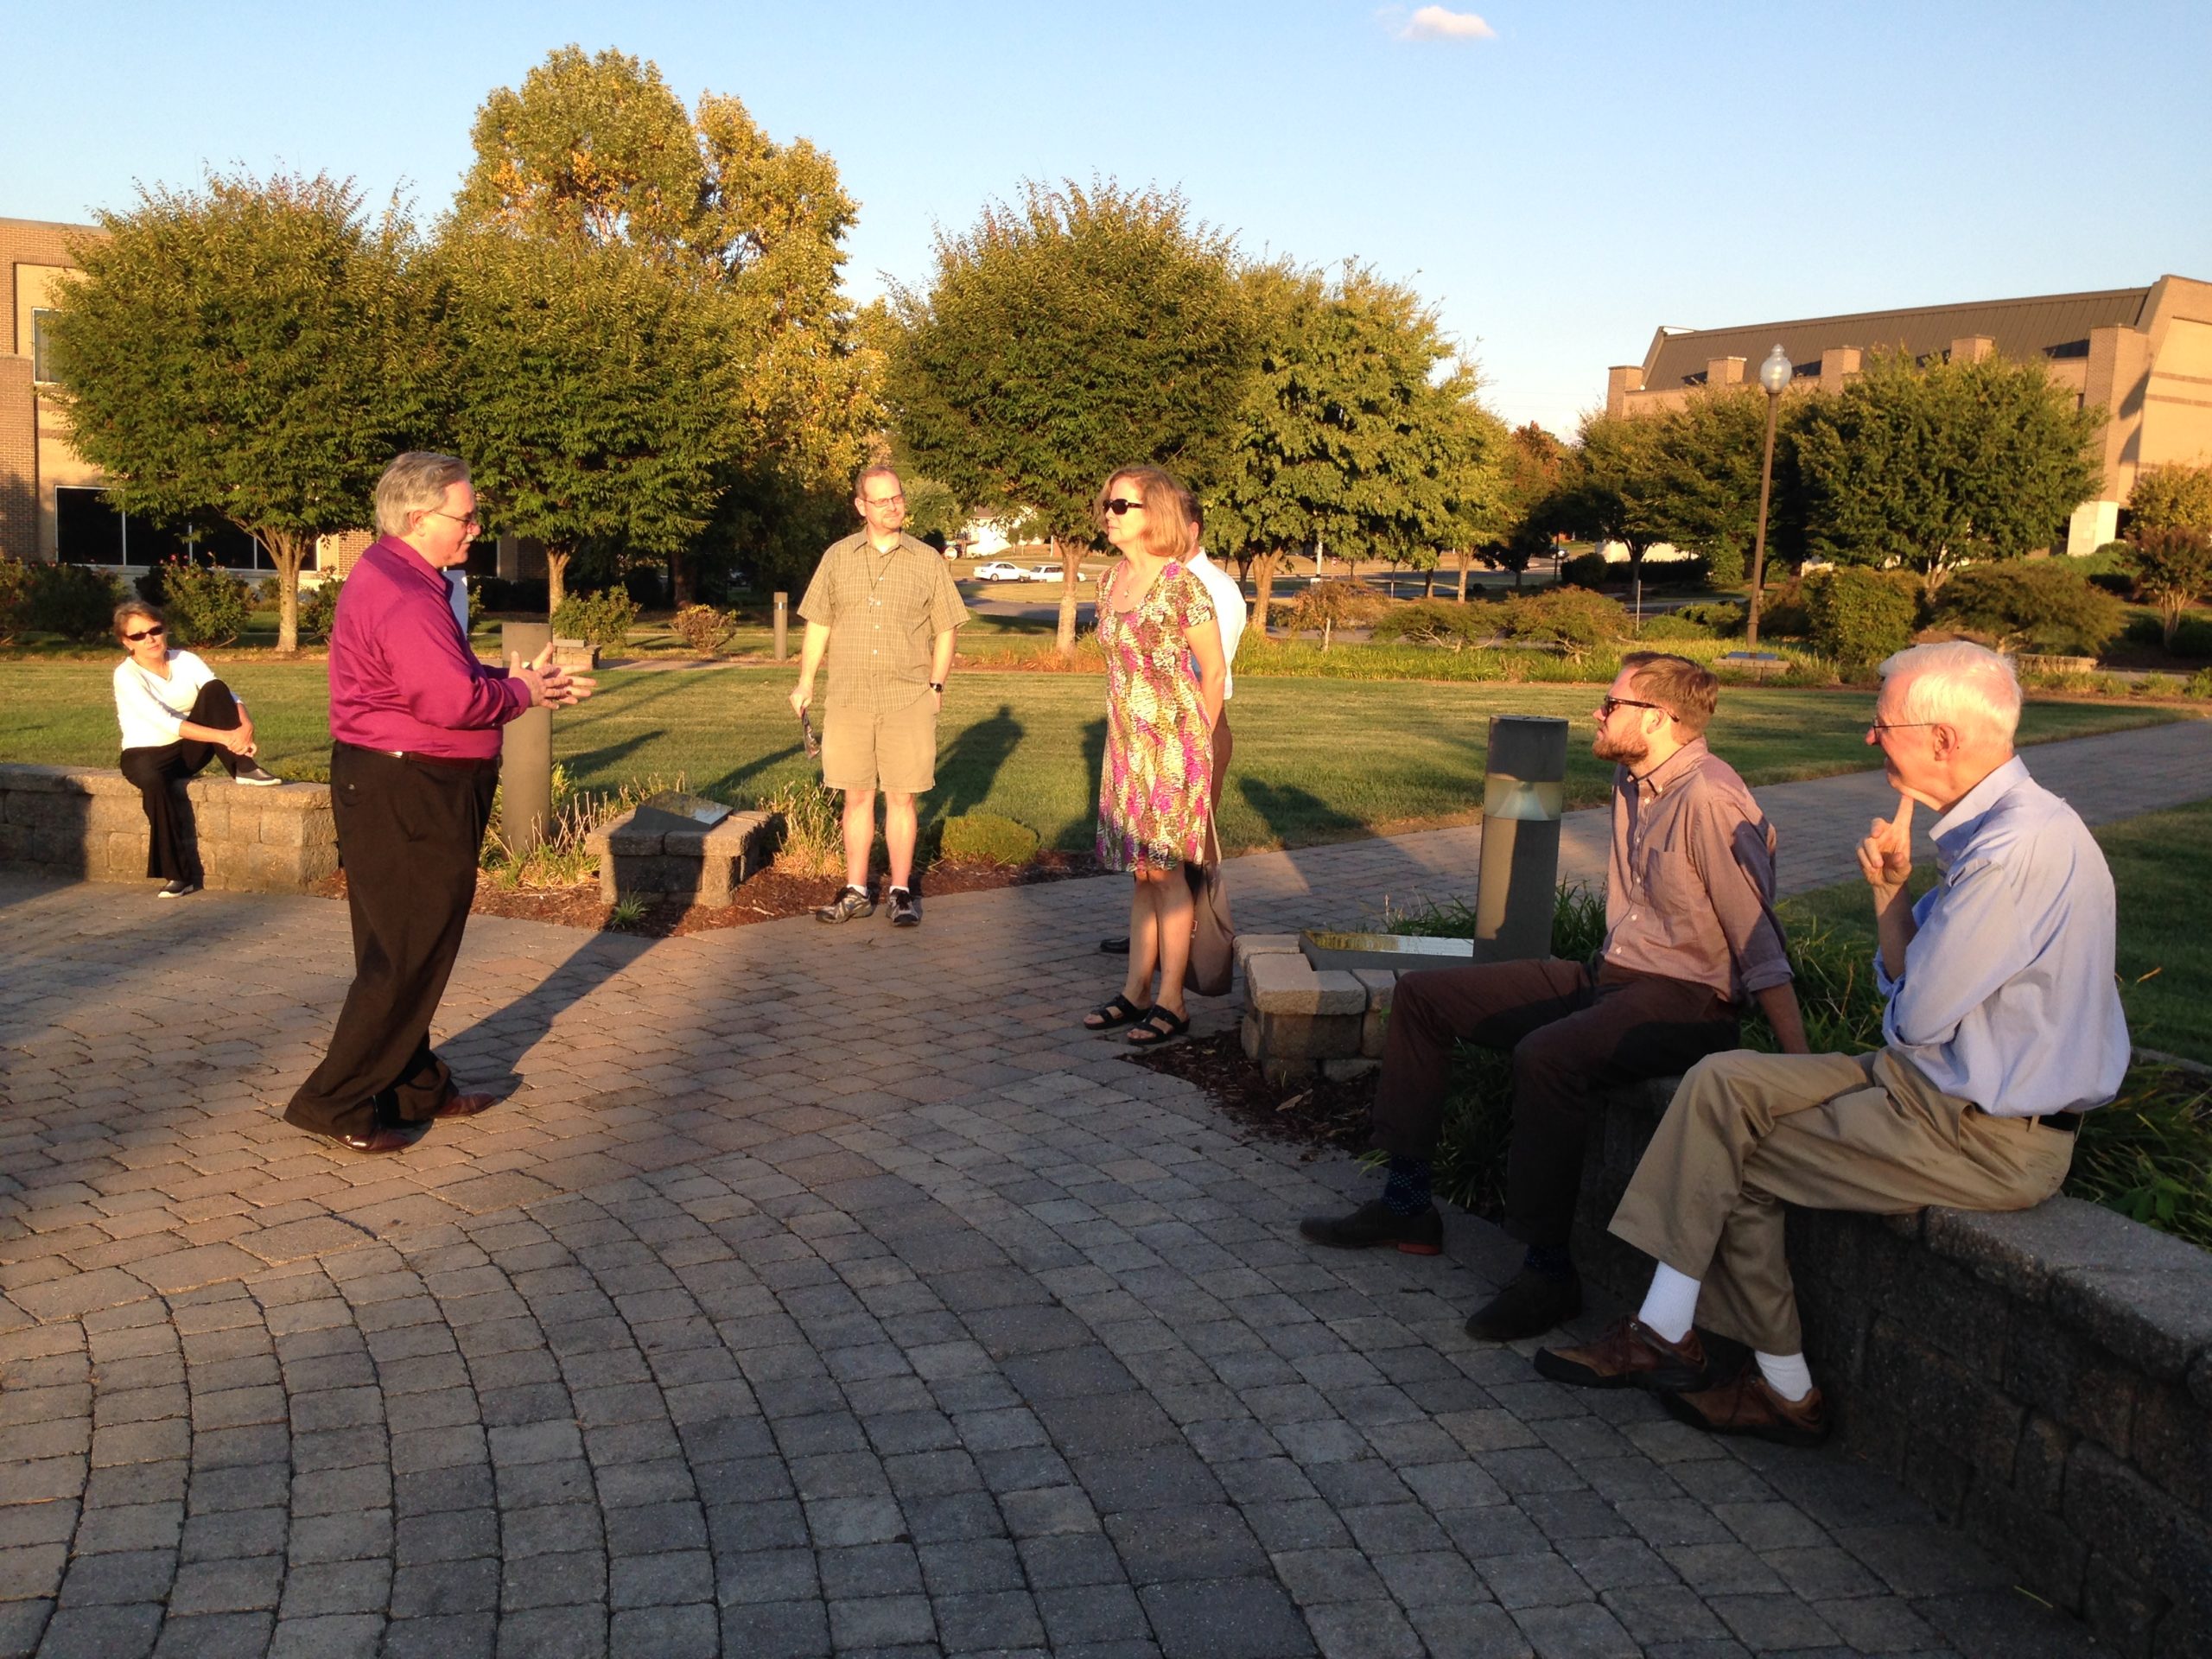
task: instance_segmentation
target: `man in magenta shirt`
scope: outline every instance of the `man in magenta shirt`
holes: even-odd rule
[[[286,1121],[365,1153],[396,1153],[415,1143],[435,1118],[474,1115],[493,1103],[489,1095],[461,1094],[429,1044],[429,1029],[461,946],[498,774],[501,727],[531,707],[568,706],[591,695],[594,682],[552,666],[550,648],[534,663],[496,669],[478,662],[451,605],[445,571],[462,564],[479,524],[467,463],[453,456],[410,451],[388,466],[374,493],[378,539],[362,556],[344,583],[329,651],[332,807],[347,888],[357,969],[324,1059],[287,1105]]]

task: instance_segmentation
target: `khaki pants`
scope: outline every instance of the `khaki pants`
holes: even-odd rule
[[[1936,1205],[1977,1211],[2028,1209],[2057,1192],[2069,1167],[2075,1136],[2030,1119],[1993,1116],[1935,1088],[1915,1066],[1886,1051],[1860,1057],[1776,1055],[1738,1051],[1703,1059],[1687,1073],[1610,1224],[1613,1234],[1702,1284],[1698,1321],[1712,1330],[1776,1355],[1799,1352],[1803,1342],[1784,1251],[1783,1202],[1825,1210],[1895,1215]]]

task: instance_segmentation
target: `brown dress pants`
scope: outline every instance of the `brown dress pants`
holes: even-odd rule
[[[1546,958],[1418,972],[1402,976],[1395,991],[1373,1116],[1375,1143],[1393,1156],[1430,1158],[1439,1136],[1454,1044],[1465,1041],[1512,1052],[1514,1082],[1513,1124],[1508,1165],[1507,1206],[1509,1230],[1533,1246],[1556,1248],[1567,1243],[1578,1192],[1590,1099],[1594,1091],[1676,1072],[1739,1040],[1736,1010],[1708,986],[1606,967],[1593,976],[1586,965]]]
[[[1702,1061],[1685,1077],[1610,1224],[1614,1235],[1703,1284],[1697,1319],[1707,1328],[1777,1356],[1800,1352],[1803,1341],[1784,1249],[1783,1204],[1876,1214],[1906,1213],[1933,1205],[1980,1211],[2028,1209],[2058,1191],[2071,1163],[2074,1135],[2032,1119],[1993,1116],[1937,1089],[1908,1060],[1886,1051],[1857,1057],[1729,1052]]]

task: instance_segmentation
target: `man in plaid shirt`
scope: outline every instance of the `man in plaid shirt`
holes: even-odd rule
[[[840,897],[815,913],[824,923],[841,923],[874,912],[867,872],[879,787],[885,796],[884,830],[889,860],[891,920],[894,925],[915,926],[921,916],[911,884],[917,828],[916,798],[933,785],[937,721],[966,608],[941,554],[902,531],[906,512],[901,480],[893,468],[877,465],[861,473],[854,501],[865,528],[828,548],[799,606],[806,627],[798,678],[790,702],[803,716],[810,705],[817,673],[827,657],[830,680],[822,745],[824,784],[844,793],[842,827],[848,883]]]

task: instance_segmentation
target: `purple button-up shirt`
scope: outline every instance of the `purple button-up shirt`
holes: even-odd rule
[[[344,582],[333,627],[328,661],[331,732],[336,741],[364,748],[470,760],[496,759],[500,750],[499,728],[530,707],[528,685],[476,659],[451,608],[448,586],[442,573],[397,537],[384,537],[364,552]]]

